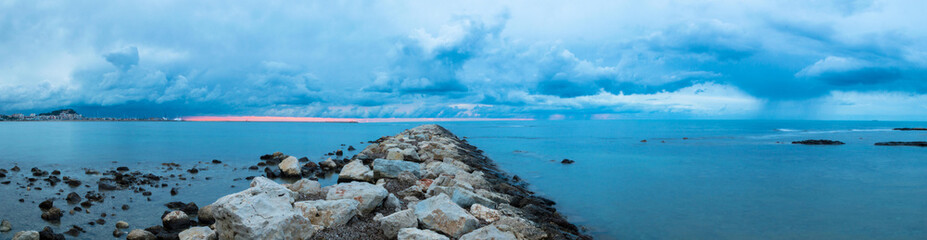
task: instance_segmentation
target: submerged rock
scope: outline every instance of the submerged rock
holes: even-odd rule
[[[874,145],[879,146],[912,146],[923,147],[927,147],[927,142],[921,141],[916,141],[914,142],[879,142]]]
[[[895,128],[892,130],[903,131],[927,131],[927,128]]]
[[[576,162],[573,160],[568,159],[564,159],[560,162],[563,164],[571,164]]]
[[[250,188],[238,193],[224,196],[211,205],[215,206],[216,231],[219,239],[308,239],[314,234],[315,230],[309,220],[292,207],[297,194],[266,178],[258,177],[252,181]]]
[[[320,225],[326,227],[336,227],[344,225],[353,217],[357,215],[359,202],[353,199],[341,199],[339,200],[324,200],[304,201],[294,203],[294,208],[300,212],[314,225]]]
[[[60,233],[55,233],[50,227],[46,227],[41,231],[39,233],[39,238],[43,240],[63,240],[65,239],[64,235]]]
[[[820,139],[818,140],[811,140],[793,141],[792,144],[815,145],[841,145],[845,144],[845,143],[838,141],[830,140]]]
[[[441,194],[421,201],[414,206],[414,211],[417,218],[424,227],[443,233],[456,238],[466,233],[471,231],[477,227],[479,223],[477,219],[455,203],[445,194]]]

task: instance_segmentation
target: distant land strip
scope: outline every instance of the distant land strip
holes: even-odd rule
[[[377,123],[400,122],[451,122],[474,121],[532,121],[532,118],[331,118],[309,117],[284,117],[262,116],[191,116],[181,118],[182,121],[203,122],[318,122],[341,123]]]

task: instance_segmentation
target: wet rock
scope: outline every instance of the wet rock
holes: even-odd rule
[[[892,130],[903,131],[927,131],[927,128],[895,128]]]
[[[0,221],[0,232],[8,232],[12,230],[12,226],[10,222],[7,220],[4,220]]]
[[[466,233],[471,231],[477,227],[479,223],[477,219],[455,203],[445,194],[442,194],[423,200],[417,203],[414,208],[415,214],[420,223],[425,227],[448,235],[456,238]]]
[[[325,227],[336,227],[345,225],[353,217],[358,214],[358,208],[359,202],[353,199],[342,199],[338,200],[320,200],[296,202],[292,206],[305,217],[314,225],[319,225]]]
[[[576,161],[568,159],[564,159],[560,162],[563,164],[571,164],[575,162]]]
[[[413,162],[398,160],[376,159],[373,162],[373,166],[374,178],[398,178],[402,172],[409,172],[413,174],[417,178],[422,175],[420,171],[420,164]]]
[[[383,187],[364,182],[353,182],[349,183],[343,183],[335,185],[327,191],[326,200],[353,199],[359,201],[358,210],[363,214],[368,213],[381,204],[388,194],[388,191]]]
[[[211,162],[214,164],[220,164],[223,162],[217,159],[213,159]]]
[[[792,144],[815,145],[841,145],[845,144],[845,143],[838,141],[830,140],[820,139],[818,140],[811,140],[793,141]]]
[[[124,210],[129,210],[130,208],[130,206],[129,205],[125,205],[125,204],[121,206],[121,209]]]
[[[927,142],[921,141],[917,141],[915,142],[879,142],[874,145],[879,146],[912,146],[923,147],[927,147]]]
[[[79,236],[80,233],[85,233],[86,231],[78,226],[74,225],[72,225],[72,227],[68,230],[64,232],[64,234],[69,235],[75,237]]]
[[[496,226],[490,225],[478,229],[464,235],[459,238],[459,240],[481,240],[485,239],[502,240],[517,240],[516,236],[510,232],[506,232],[499,230]]]
[[[81,202],[82,200],[82,199],[79,194],[75,193],[77,192],[72,192],[67,195],[66,200],[68,203],[69,204],[76,204]]]
[[[59,233],[55,233],[50,227],[46,227],[41,231],[39,233],[39,238],[43,240],[63,240],[65,239],[64,235]]]
[[[339,149],[340,150],[336,150],[335,153],[336,156],[343,156],[343,151]]]
[[[135,229],[130,232],[129,233],[126,238],[128,240],[156,240],[156,236],[152,233],[148,231],[141,229]]]
[[[18,166],[14,166],[14,167],[10,169],[10,171],[17,172],[21,170]]]
[[[449,238],[433,231],[428,230],[424,230],[413,228],[403,228],[398,232],[397,239],[400,240],[449,240]]]
[[[370,168],[363,164],[363,161],[359,160],[355,160],[344,166],[339,174],[338,182],[356,181],[360,181],[371,182],[374,178],[374,172]]]
[[[307,157],[301,157],[303,158],[299,158],[298,161],[301,162],[309,162],[309,158]]]
[[[220,239],[249,239],[266,238],[281,239],[286,236],[296,239],[306,239],[311,238],[315,231],[310,221],[292,207],[297,194],[266,178],[258,177],[253,180],[250,188],[238,193],[225,196],[213,203],[216,222],[216,230]]]
[[[182,211],[187,214],[197,214],[199,210],[198,206],[193,202],[188,203],[178,202],[170,202],[164,205],[167,207],[173,210],[178,210]]]
[[[39,204],[39,208],[44,211],[51,209],[53,206],[54,208],[54,199],[47,199]]]
[[[112,234],[114,236],[112,237],[120,238],[125,234],[127,234],[119,229],[115,229]]]
[[[549,235],[536,226],[536,224],[528,220],[517,217],[501,216],[499,220],[492,223],[492,225],[503,231],[506,231],[514,233],[518,239],[531,240],[546,239]]]
[[[59,209],[55,207],[52,207],[47,210],[44,211],[41,216],[42,219],[47,221],[56,222],[60,221],[61,217],[63,216],[63,212]]]
[[[101,219],[97,219],[95,222],[100,225],[103,225],[107,222],[104,219],[100,218]]]
[[[78,180],[73,179],[69,179],[64,181],[68,186],[73,187],[77,187],[81,186],[82,182]]]
[[[331,158],[329,158],[324,161],[319,163],[320,167],[324,169],[333,169],[337,168],[338,164],[334,162]]]
[[[170,231],[175,230],[180,230],[188,228],[191,226],[191,222],[187,214],[182,211],[173,211],[162,217],[162,224],[164,228]]]
[[[18,232],[13,236],[12,240],[40,240],[40,236],[39,232],[33,231],[20,231],[22,232]]]
[[[152,192],[148,191],[142,192],[142,195],[145,196],[151,196],[152,194]]]
[[[199,170],[195,168],[190,168],[192,169],[189,169],[186,171],[192,174],[196,174],[200,171]]]
[[[300,179],[300,180],[288,186],[289,190],[305,195],[312,195],[317,194],[321,192],[321,186],[319,182],[311,180],[305,179]]]
[[[251,166],[247,169],[252,170],[258,170],[259,168],[259,166]]]
[[[300,168],[298,159],[291,156],[284,159],[278,166],[282,172],[282,176],[289,177],[299,177],[301,172],[301,168]]]
[[[176,188],[171,188],[170,192],[171,196],[174,196],[178,194],[178,189]]]
[[[201,208],[200,208],[197,214],[197,217],[200,224],[204,224],[209,225],[215,223],[214,210],[215,209],[213,205],[207,205]]]
[[[182,231],[178,236],[180,240],[210,240],[217,239],[216,233],[208,227],[195,227]]]
[[[407,228],[416,228],[418,225],[418,221],[412,209],[407,209],[407,210],[396,212],[390,215],[381,218],[376,220],[380,225],[380,229],[384,235],[388,236],[392,236],[397,235],[400,229]]]
[[[392,210],[399,210],[402,206],[401,201],[394,194],[390,193],[384,201],[383,206],[384,208]]]
[[[352,146],[348,146],[347,150],[350,151],[355,151],[356,149]]]
[[[278,169],[271,169],[266,167],[264,168],[265,176],[268,178],[276,178],[282,175],[282,172]]]
[[[124,229],[129,228],[130,225],[127,222],[123,221],[118,221],[115,225],[116,228],[120,229]]]

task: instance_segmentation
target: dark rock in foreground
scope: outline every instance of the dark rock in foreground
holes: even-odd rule
[[[793,141],[792,144],[815,145],[842,145],[846,144],[840,141],[828,140],[821,139],[819,140],[809,140],[797,141]]]
[[[915,141],[913,142],[879,142],[874,144],[877,146],[912,146],[923,147],[927,147],[927,142],[923,141]]]
[[[892,130],[903,131],[927,131],[927,128],[895,128]]]
[[[564,159],[560,162],[563,164],[571,164],[575,162],[576,161],[568,159]]]

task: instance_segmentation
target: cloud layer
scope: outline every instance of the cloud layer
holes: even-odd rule
[[[923,119],[927,115],[919,101],[927,98],[927,30],[918,25],[927,19],[920,11],[927,3],[916,1],[725,1],[703,2],[673,1],[586,1],[580,2],[526,1],[447,3],[415,1],[361,3],[334,1],[318,2],[286,1],[228,3],[172,1],[134,2],[102,1],[91,4],[62,1],[0,1],[0,113],[29,112],[69,106],[94,115],[166,116],[203,115],[264,115],[310,117],[508,117],[593,119],[616,118],[787,118],[814,119]]]

